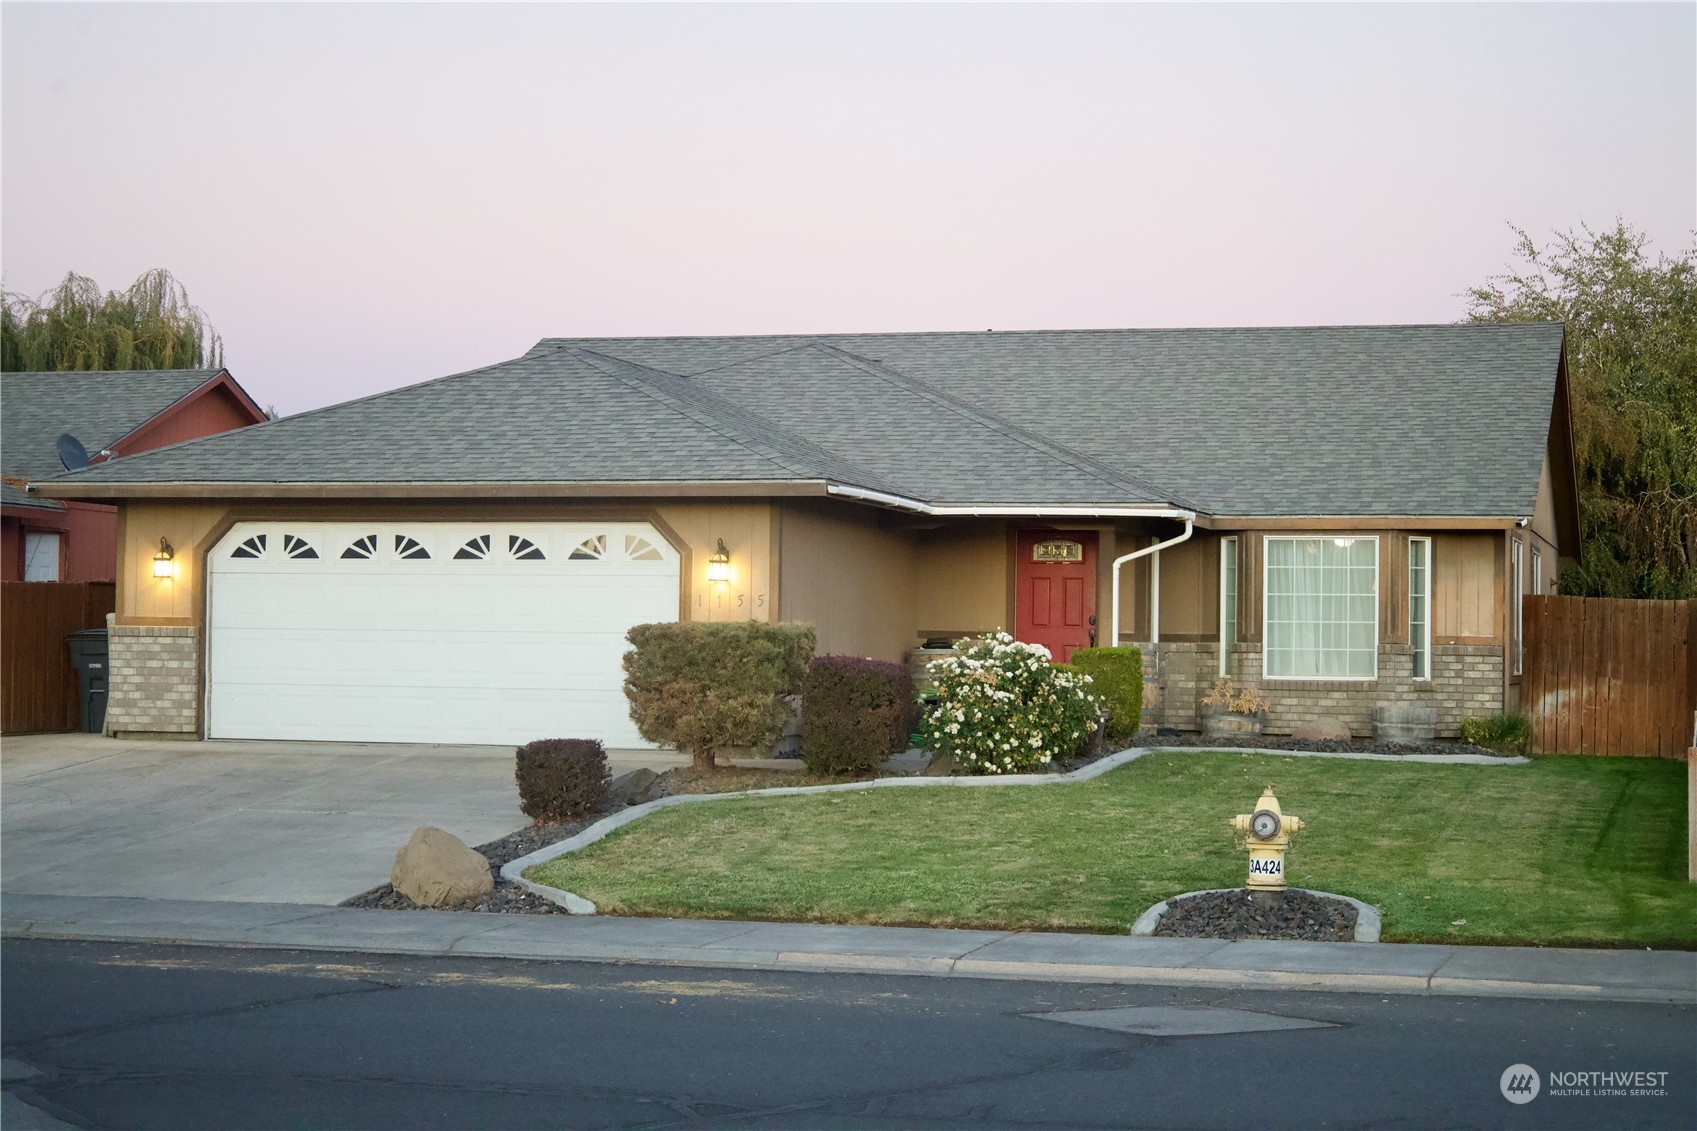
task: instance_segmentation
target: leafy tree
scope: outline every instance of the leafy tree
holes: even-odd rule
[[[1519,266],[1467,292],[1469,321],[1557,320],[1566,323],[1569,375],[1583,527],[1583,565],[1560,575],[1563,593],[1591,596],[1683,599],[1697,597],[1697,245],[1673,257],[1648,255],[1646,237],[1618,218],[1612,230],[1557,233],[1554,244],[1539,248],[1527,233],[1516,228]]]
[[[127,290],[103,293],[93,280],[70,272],[59,285],[36,299],[6,291],[0,304],[0,369],[7,371],[37,371],[216,368],[223,366],[223,340],[202,311],[190,302],[185,288],[165,269],[152,269],[141,275]]]

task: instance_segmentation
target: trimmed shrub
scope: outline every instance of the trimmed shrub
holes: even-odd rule
[[[951,756],[957,768],[976,774],[1021,773],[1046,767],[1057,757],[1070,757],[1096,729],[1097,702],[1087,689],[1091,677],[1052,666],[1046,647],[1016,641],[1006,633],[958,642],[951,653],[927,665],[939,698],[921,729],[924,748]]]
[[[543,739],[519,747],[516,752],[515,775],[522,811],[535,821],[556,823],[573,820],[598,812],[607,806],[610,775],[603,744],[593,739]]]
[[[647,741],[672,745],[691,755],[696,768],[713,769],[716,751],[731,746],[769,747],[781,734],[791,709],[782,697],[798,694],[816,643],[812,626],[753,622],[693,623],[668,622],[634,626],[626,636],[633,649],[624,656],[624,688],[637,729]]]
[[[808,669],[802,692],[802,758],[809,771],[820,774],[858,774],[874,772],[890,754],[906,749],[912,720],[913,680],[906,666],[846,656],[817,656]]]
[[[1091,690],[1108,714],[1105,738],[1108,743],[1116,745],[1130,742],[1140,727],[1144,679],[1141,652],[1135,646],[1076,649],[1072,654],[1070,665],[1092,678]]]
[[[1524,755],[1530,752],[1533,736],[1531,722],[1524,715],[1499,715],[1495,716],[1463,719],[1460,724],[1460,737],[1464,742],[1506,754]]]

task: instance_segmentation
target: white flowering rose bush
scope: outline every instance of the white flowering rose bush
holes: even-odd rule
[[[922,747],[952,756],[956,767],[974,774],[1010,774],[1044,769],[1055,759],[1072,756],[1096,727],[1097,703],[1088,690],[1091,677],[1050,665],[1050,652],[1041,645],[1022,643],[1003,632],[957,643],[950,654],[931,662],[927,669],[935,685],[937,701],[921,726]]]

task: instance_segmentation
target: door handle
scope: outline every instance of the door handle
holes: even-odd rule
[[[1089,630],[1089,643],[1090,647],[1095,647],[1097,640],[1097,631],[1094,627]]]

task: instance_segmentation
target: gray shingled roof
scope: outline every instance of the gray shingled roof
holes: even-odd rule
[[[36,479],[60,473],[63,469],[55,446],[58,436],[67,432],[77,438],[92,455],[113,444],[223,372],[219,369],[38,372],[6,372],[0,375],[0,466],[6,475]]]
[[[29,494],[7,482],[0,482],[0,503],[7,507],[20,507],[30,509],[61,511],[65,509],[64,505],[56,501]]]
[[[1453,324],[1426,326],[825,335],[657,339],[547,339],[514,361],[89,469],[74,477],[92,483],[236,482],[307,483],[821,480],[911,497],[935,505],[1130,505],[1168,502],[1214,514],[1520,516],[1532,509],[1544,452],[1564,331],[1557,324]]]

